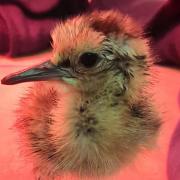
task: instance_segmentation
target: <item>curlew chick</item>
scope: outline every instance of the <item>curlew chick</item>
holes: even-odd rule
[[[97,11],[72,18],[58,24],[52,33],[53,45],[53,55],[51,59],[43,63],[17,73],[14,73],[2,79],[2,84],[13,84],[31,81],[42,81],[35,83],[29,90],[27,95],[21,100],[18,112],[18,119],[16,125],[21,133],[22,141],[24,145],[25,152],[32,157],[36,173],[42,179],[53,179],[57,176],[62,176],[68,173],[75,174],[82,178],[86,177],[103,179],[104,176],[109,175],[117,171],[127,163],[131,161],[140,149],[148,146],[157,133],[161,123],[148,94],[145,90],[147,86],[149,70],[153,58],[150,53],[148,42],[143,36],[141,29],[132,19],[118,12],[110,11]]]

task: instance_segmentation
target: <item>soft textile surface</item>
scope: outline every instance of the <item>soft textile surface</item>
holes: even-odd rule
[[[113,1],[102,0],[43,0],[43,4],[41,0],[0,0],[0,54],[4,54],[12,56],[16,56],[38,52],[42,50],[47,49],[50,43],[50,32],[58,21],[66,17],[77,14],[85,10],[89,7],[89,9],[118,9],[123,12],[133,17],[143,25],[145,24],[155,15],[166,0],[111,0]]]
[[[65,18],[76,14],[81,12],[86,9],[87,5],[87,0],[42,0],[44,1],[38,0],[0,0],[0,54],[5,54],[11,56],[18,56],[38,52],[48,48],[50,44],[50,31],[52,30],[56,23]]]
[[[161,59],[163,63],[174,64],[180,66],[180,25],[179,27],[180,19],[180,1],[178,0],[169,0],[160,8],[152,19],[146,25],[146,33],[148,33],[153,40],[154,42],[154,48],[161,58]]]
[[[157,54],[162,58],[163,63],[172,64],[179,66],[180,66],[180,25],[178,25],[174,27],[170,32],[166,34],[163,38],[156,42],[154,46]]]
[[[164,122],[156,146],[151,150],[139,154],[134,163],[125,168],[120,172],[106,179],[111,180],[116,180],[120,179],[127,180],[180,180],[180,162],[179,158],[180,146],[180,129],[178,123],[180,120],[180,70],[165,67],[155,66],[154,75],[156,78],[155,83],[150,90],[154,92],[154,100],[159,111],[162,112],[162,117]],[[32,166],[23,159],[19,154],[17,133],[11,128],[15,121],[14,110],[16,109],[19,99],[23,94],[31,83],[26,83],[10,86],[0,85],[0,126],[0,179],[5,180],[34,180],[33,176],[31,172]],[[0,79],[4,76],[8,74],[47,59],[51,56],[48,53],[15,59],[8,59],[4,57],[1,57],[0,66]]]
[[[20,5],[20,4],[27,8],[26,12],[28,13],[27,9],[28,10],[35,11],[39,11],[40,14],[42,10],[42,9],[46,9],[47,13],[49,9],[51,9],[52,5],[55,5],[55,2],[51,1],[50,0],[47,6],[47,1],[44,2],[46,3],[39,3],[39,1],[28,1],[24,1],[20,0],[14,1],[8,0],[5,4],[0,1],[0,54],[7,54],[11,56],[15,56],[39,51],[44,49],[48,47],[50,39],[49,36],[50,31],[54,25],[57,21],[57,20],[50,18],[42,18],[44,19],[33,18],[24,14],[23,9]],[[35,7],[34,6],[33,4],[35,4],[36,9],[32,9]],[[57,1],[59,0],[55,0],[53,1]]]
[[[1,50],[0,54],[5,54],[11,56],[16,56],[40,51],[47,48],[49,46],[50,38],[49,34],[51,29],[52,29],[57,21],[57,20],[49,18],[41,19],[33,19],[24,15],[22,11],[18,6],[14,5],[10,5],[2,6],[0,4],[0,26],[1,24],[0,31],[0,50]]]

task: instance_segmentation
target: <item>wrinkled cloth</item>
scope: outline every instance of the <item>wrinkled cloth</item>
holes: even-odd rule
[[[59,20],[79,13],[88,9],[90,10],[99,9],[116,9],[121,11],[125,14],[132,16],[136,20],[143,26],[145,27],[145,33],[150,33],[150,36],[153,40],[153,48],[163,62],[171,62],[180,65],[180,29],[177,22],[180,22],[180,2],[176,0],[110,0],[60,0],[0,0],[0,54],[3,54],[11,56],[16,56],[39,52],[40,51],[46,49],[50,46],[50,32]]]
[[[13,56],[21,55],[40,51],[48,47],[50,38],[49,37],[49,33],[55,24],[57,20],[52,18],[37,19],[33,19],[25,15],[22,8],[23,7],[31,12],[38,13],[42,13],[51,10],[58,2],[58,0],[43,0],[43,4],[41,0],[30,0],[32,1],[26,0],[5,0],[7,1],[0,0],[0,53],[8,55]]]
[[[52,19],[32,19],[24,16],[24,15],[18,7],[14,5],[8,5],[4,7],[0,7],[0,40],[0,50],[1,52],[10,56],[14,56],[32,53],[40,51],[48,47],[49,45],[50,38],[49,37],[49,33],[57,21],[58,20]]]
[[[50,46],[50,32],[58,21],[72,15],[79,13],[85,9],[88,4],[86,0],[25,0],[0,0],[0,54],[3,54],[11,56],[18,56],[38,52],[47,48]]]
[[[154,48],[156,53],[158,54],[162,61],[162,63],[169,64],[173,65],[180,66],[180,25],[177,25],[171,30],[166,35],[156,42],[154,44]]]
[[[180,66],[180,1],[178,0],[171,0],[166,2],[162,7],[148,24],[146,30],[148,32],[150,32],[150,37],[152,38],[153,42],[153,47],[155,51],[159,56],[161,60],[162,63],[176,65]]]
[[[59,0],[42,0],[44,1],[40,0],[11,0],[8,2],[13,2],[17,3],[17,2],[25,7],[29,10],[30,10],[35,13],[41,13],[46,12],[52,9],[58,4]],[[6,2],[8,1],[6,0],[5,0]]]

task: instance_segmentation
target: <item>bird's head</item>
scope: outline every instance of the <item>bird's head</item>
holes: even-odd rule
[[[119,83],[118,88],[123,90],[128,83],[130,79],[134,78],[134,88],[139,85],[138,83],[140,82],[147,67],[149,56],[147,41],[142,38],[142,32],[138,25],[134,23],[131,18],[125,16],[118,12],[110,11],[105,12],[95,12],[73,18],[58,24],[52,33],[53,44],[53,54],[52,59],[41,64],[16,73],[14,73],[6,77],[2,81],[3,84],[13,84],[30,81],[55,80],[59,80],[71,85],[80,90],[87,91],[96,91],[106,85],[112,86],[111,82]]]

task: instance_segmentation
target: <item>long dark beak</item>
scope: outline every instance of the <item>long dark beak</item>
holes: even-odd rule
[[[7,85],[11,85],[19,83],[34,81],[43,81],[56,79],[60,79],[64,77],[67,78],[74,78],[72,75],[72,70],[69,68],[64,68],[59,66],[55,66],[51,61],[47,61],[43,63],[32,67],[15,73],[13,73],[5,77],[1,80],[1,83]]]

